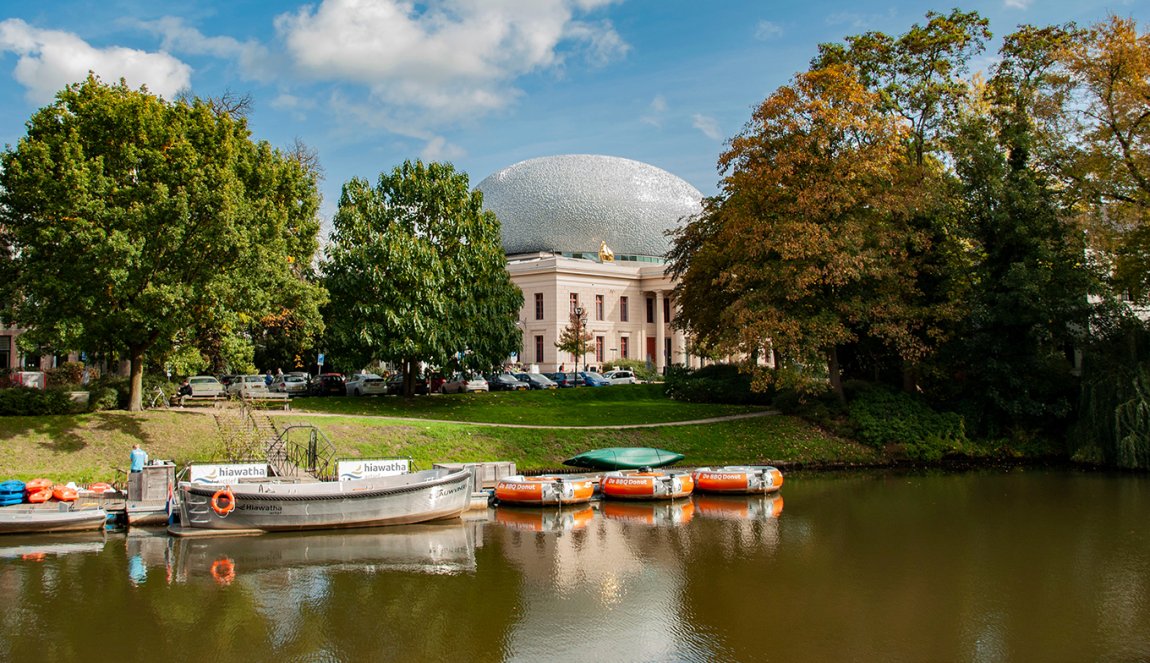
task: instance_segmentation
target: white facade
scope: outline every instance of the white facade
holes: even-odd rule
[[[521,364],[538,366],[542,372],[592,367],[623,358],[647,361],[661,372],[666,366],[675,364],[698,365],[689,354],[685,335],[671,326],[675,313],[671,295],[674,284],[666,274],[663,263],[629,261],[605,262],[546,253],[509,256],[507,267],[512,280],[523,292],[524,304],[519,313],[519,325],[523,332],[523,346],[519,355]],[[581,359],[556,347],[562,331],[571,325],[571,315],[576,303],[583,308],[591,338]]]

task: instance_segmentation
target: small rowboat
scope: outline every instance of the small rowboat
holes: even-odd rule
[[[563,505],[587,503],[594,495],[594,485],[592,480],[584,477],[565,478],[560,476],[542,476],[530,477],[516,475],[503,478],[495,485],[495,495],[501,504],[540,505]]]
[[[655,471],[647,472],[628,472],[620,471],[607,473],[601,481],[601,491],[605,497],[614,499],[637,500],[661,500],[682,498],[690,495],[694,487],[694,480],[688,472]]]
[[[0,509],[0,534],[17,533],[62,532],[102,529],[105,525],[108,513],[102,509],[68,510],[60,510],[38,507],[10,507],[5,509]]]
[[[783,475],[777,468],[770,466],[728,466],[719,468],[698,468],[694,473],[696,488],[699,492],[734,494],[766,494],[778,491],[783,483]]]
[[[587,451],[563,461],[563,465],[602,470],[617,470],[655,468],[662,467],[676,463],[684,458],[683,454],[655,448],[639,447],[613,447]]]

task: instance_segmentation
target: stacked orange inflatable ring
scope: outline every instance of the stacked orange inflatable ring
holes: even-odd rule
[[[235,497],[230,488],[225,487],[217,491],[211,498],[211,507],[214,512],[221,517],[225,517],[235,509]]]

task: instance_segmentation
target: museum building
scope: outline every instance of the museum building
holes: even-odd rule
[[[619,359],[647,360],[660,371],[670,364],[698,366],[701,362],[690,354],[687,336],[671,327],[675,312],[672,292],[675,285],[667,273],[664,257],[671,245],[667,233],[701,210],[702,193],[679,177],[651,165],[627,159],[600,155],[562,155],[525,160],[492,174],[475,187],[484,195],[484,206],[499,217],[510,276],[525,296],[518,323],[524,334],[519,361],[545,372],[601,364]],[[582,312],[590,338],[582,358],[555,347],[576,311]]]

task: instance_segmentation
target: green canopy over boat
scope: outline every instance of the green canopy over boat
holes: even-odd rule
[[[586,468],[606,470],[634,469],[663,467],[674,464],[685,457],[681,454],[661,449],[641,447],[617,447],[587,451],[563,461],[564,465]]]

